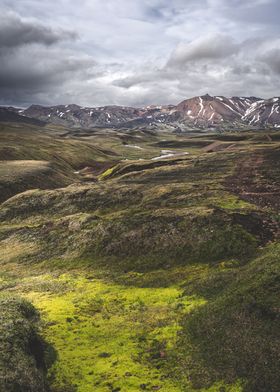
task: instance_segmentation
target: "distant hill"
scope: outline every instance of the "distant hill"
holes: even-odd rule
[[[15,108],[11,107],[0,107],[0,122],[15,122],[29,124],[42,126],[45,125],[45,122],[35,117],[29,117],[25,115],[21,115],[19,110]]]

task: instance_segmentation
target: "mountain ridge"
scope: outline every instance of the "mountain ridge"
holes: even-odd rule
[[[176,105],[153,105],[137,108],[135,107],[112,105],[100,107],[86,107],[73,104],[48,106],[36,105],[32,105],[26,109],[6,108],[1,108],[2,113],[5,109],[11,118],[11,113],[20,118],[27,118],[41,121],[42,122],[65,126],[72,128],[93,128],[97,127],[118,128],[132,128],[136,126],[150,126],[163,127],[167,126],[186,131],[195,127],[200,129],[245,128],[280,128],[280,97],[275,97],[268,99],[263,99],[256,97],[240,97],[236,96],[228,98],[223,96],[211,96],[208,94],[202,96],[198,96],[184,100]],[[3,114],[0,120],[3,121]]]

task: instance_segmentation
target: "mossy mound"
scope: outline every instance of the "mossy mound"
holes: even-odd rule
[[[70,185],[73,181],[73,175],[68,172],[68,173],[46,161],[28,160],[17,160],[13,161],[0,161],[0,203],[19,193],[26,191],[26,189],[35,188],[40,188],[44,189],[53,188]]]
[[[280,330],[279,326],[280,316],[279,307],[280,285],[279,244],[274,244],[264,249],[263,254],[241,269],[237,275],[231,274],[231,279],[227,276],[220,274],[220,295],[213,301],[202,307],[186,318],[183,324],[183,336],[178,347],[181,357],[180,372],[187,372],[193,381],[194,386],[198,388],[206,387],[218,380],[222,379],[229,383],[238,379],[242,380],[243,390],[247,392],[262,392],[267,391],[276,392],[280,390],[279,368],[280,360]],[[210,278],[207,287],[209,293],[217,294],[217,287]],[[204,279],[204,288],[206,283]]]
[[[109,149],[105,150],[85,141],[72,139],[73,140],[63,139],[44,127],[40,128],[23,124],[0,124],[0,203],[23,191],[36,188],[45,189],[51,189],[66,186],[70,184],[84,179],[83,175],[79,176],[78,171],[89,165],[93,172],[99,173],[103,166],[106,168],[111,165],[110,162],[118,159],[117,154]]]
[[[0,390],[4,392],[47,392],[48,388],[45,378],[46,364],[45,366],[44,351],[45,347],[37,331],[38,314],[34,307],[26,301],[18,298],[7,296],[0,296],[0,344],[1,348],[0,363]]]
[[[207,262],[236,257],[244,260],[253,254],[259,242],[259,238],[253,234],[240,224],[235,222],[236,215],[217,209],[201,209],[197,209],[176,211],[167,209],[161,209],[151,212],[123,212],[116,214],[101,216],[93,214],[81,213],[22,227],[13,227],[1,229],[0,238],[9,256],[9,245],[15,249],[14,244],[23,245],[28,250],[28,243],[30,252],[15,255],[14,260],[10,258],[9,261],[24,261],[29,263],[47,260],[51,267],[51,260],[63,259],[65,264],[71,266],[72,261],[76,259],[83,259],[88,261],[88,265],[95,268],[99,265],[118,270],[144,271],[197,262]]]

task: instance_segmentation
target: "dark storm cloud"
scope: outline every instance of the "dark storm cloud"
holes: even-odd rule
[[[55,84],[61,83],[70,77],[79,76],[80,79],[87,79],[89,76],[89,69],[96,64],[92,60],[86,57],[76,58],[72,56],[68,52],[68,57],[64,57],[66,53],[64,53],[62,57],[59,50],[55,49],[46,52],[44,49],[37,49],[30,48],[11,53],[3,58],[0,58],[0,87],[16,89],[27,88],[33,89]]]
[[[278,0],[166,0],[83,0],[76,2],[69,0],[46,0],[42,2],[35,0],[1,0],[0,33],[0,87],[1,103],[24,105],[34,102],[50,104],[74,102],[83,105],[99,105],[114,104],[139,106],[154,103],[175,103],[188,97],[208,92],[217,95],[254,95],[267,97],[280,94],[280,27],[279,22],[280,4]]]
[[[77,34],[71,31],[57,30],[52,29],[41,24],[29,21],[24,20],[17,15],[13,13],[5,13],[0,16],[0,48],[10,48],[17,47],[23,45],[36,43],[46,45],[51,45],[59,41],[67,39],[73,39],[77,38]]]
[[[3,105],[7,98],[9,104],[13,102],[18,105],[26,105],[39,100],[43,103],[42,94],[46,97],[50,95],[55,96],[58,92],[61,96],[61,89],[67,91],[74,80],[77,83],[83,84],[100,73],[96,63],[92,58],[81,53],[80,55],[66,50],[62,51],[58,48],[47,49],[43,47],[39,48],[35,48],[31,46],[12,51],[4,56],[0,56],[0,101]]]
[[[0,104],[13,103],[19,105],[23,105],[32,101],[36,101],[41,94],[45,94],[54,93],[57,88],[61,88],[64,84],[72,79],[83,81],[87,80],[92,77],[93,73],[92,69],[96,66],[96,62],[88,55],[58,46],[65,41],[73,42],[78,38],[78,34],[68,29],[50,27],[46,27],[45,24],[29,19],[22,18],[18,15],[12,12],[3,12],[0,19]]]

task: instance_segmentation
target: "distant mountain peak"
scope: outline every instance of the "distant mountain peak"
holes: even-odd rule
[[[130,128],[142,126],[165,127],[176,129],[189,129],[198,128],[205,129],[210,128],[234,128],[265,127],[280,128],[280,97],[275,97],[268,99],[261,99],[253,96],[249,97],[242,97],[234,96],[229,98],[222,96],[212,96],[208,94],[187,99],[181,102],[177,105],[150,105],[145,107],[139,108],[111,105],[100,107],[84,107],[74,104],[52,106],[32,105],[28,108],[24,110],[6,108],[11,114],[11,110],[18,115],[31,118],[45,122],[65,126],[72,128],[92,128],[96,127],[117,128]],[[10,119],[13,115],[9,114]]]
[[[207,93],[208,94],[206,94],[202,96],[201,97],[201,98],[207,100],[211,100],[215,98],[213,97]]]

